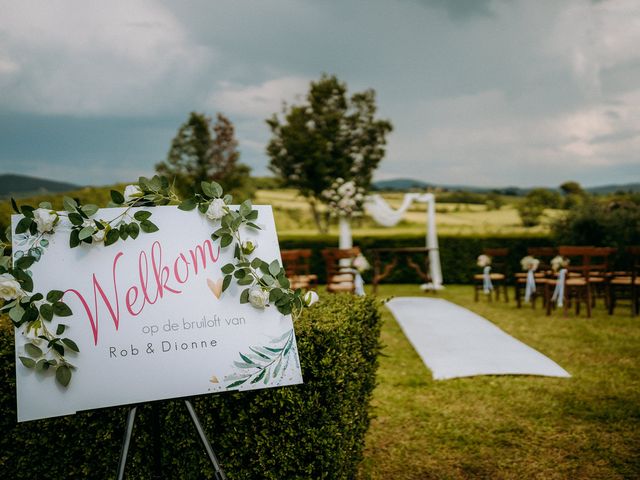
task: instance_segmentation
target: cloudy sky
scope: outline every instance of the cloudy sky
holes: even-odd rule
[[[369,88],[376,90],[380,116],[391,120],[395,128],[376,178],[410,177],[441,184],[468,184],[488,186],[556,186],[566,180],[576,180],[587,186],[640,181],[640,3],[636,0],[315,0],[204,0],[186,1],[0,0],[0,173],[21,173],[81,184],[107,184],[152,174],[155,163],[164,159],[173,135],[191,111],[227,114],[236,125],[242,158],[259,175],[267,174],[268,159],[263,149],[271,134],[263,120],[281,109],[282,101],[295,102],[322,73],[336,74],[353,92]]]

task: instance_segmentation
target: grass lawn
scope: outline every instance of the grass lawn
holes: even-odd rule
[[[435,381],[409,343],[391,314],[383,307],[385,322],[382,334],[385,356],[381,358],[378,384],[373,401],[376,417],[368,433],[361,478],[404,480],[438,478],[483,478],[596,479],[640,478],[640,318],[632,318],[627,308],[619,307],[616,316],[608,317],[601,303],[591,320],[571,314],[565,318],[559,311],[546,318],[541,307],[517,309],[514,303],[474,303],[471,286],[448,286],[439,296],[468,308],[490,320],[508,333],[553,359],[573,375],[570,379],[523,376],[487,376]],[[380,289],[379,296],[423,296],[417,286],[389,285]]]

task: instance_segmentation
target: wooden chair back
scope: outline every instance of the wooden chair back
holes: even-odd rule
[[[330,248],[321,250],[325,263],[327,278],[327,290],[330,292],[348,292],[353,293],[355,290],[355,277],[356,271],[350,266],[352,261],[361,253],[359,246],[348,249]]]
[[[483,254],[491,257],[491,269],[492,273],[501,273],[506,276],[508,272],[508,266],[507,257],[509,253],[509,248],[483,248]]]
[[[311,288],[317,286],[317,275],[311,273],[311,265],[312,249],[288,249],[286,250],[281,250],[281,255],[284,268],[287,276],[291,283],[292,288]]]
[[[547,272],[551,270],[551,259],[555,257],[558,253],[557,247],[528,247],[527,250],[527,254],[539,260],[540,262],[537,271],[540,272]]]

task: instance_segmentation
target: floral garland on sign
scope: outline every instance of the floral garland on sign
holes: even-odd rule
[[[347,181],[341,178],[337,178],[328,189],[324,190],[320,195],[326,200],[330,213],[335,216],[344,217],[350,217],[362,215],[365,195],[365,190],[356,184],[353,180]]]
[[[70,225],[69,246],[74,249],[83,243],[107,247],[119,241],[138,238],[140,232],[147,233],[158,231],[158,227],[151,221],[152,213],[146,210],[131,211],[135,207],[151,207],[165,205],[178,205],[179,210],[190,211],[195,209],[220,226],[211,235],[212,241],[220,241],[220,248],[234,248],[234,261],[221,267],[224,275],[222,291],[226,290],[234,279],[238,285],[247,287],[240,293],[240,303],[249,303],[260,310],[273,304],[280,313],[298,318],[304,309],[318,300],[318,293],[292,289],[283,268],[276,259],[269,263],[257,257],[250,258],[256,247],[252,242],[242,240],[240,232],[241,227],[259,230],[257,223],[258,211],[252,208],[251,200],[244,201],[237,210],[231,208],[232,197],[224,194],[221,186],[215,182],[201,182],[202,192],[182,201],[178,198],[165,177],[155,176],[150,179],[141,176],[137,184],[126,186],[123,193],[113,190],[108,207],[124,207],[123,211],[111,219],[95,218],[100,208],[92,204],[82,205],[72,198],[63,197],[63,212],[54,211],[50,203],[44,202],[36,208],[26,205],[19,206],[13,198],[11,204],[16,213],[22,215],[13,232],[17,250],[11,255],[5,255],[10,243],[0,242],[0,285],[1,313],[7,313],[16,328],[21,328],[28,341],[25,345],[26,356],[18,356],[23,366],[41,372],[55,369],[55,379],[60,385],[67,387],[76,368],[68,359],[69,352],[79,354],[79,348],[73,340],[65,335],[68,325],[59,323],[54,331],[51,323],[54,317],[69,317],[73,312],[63,300],[64,292],[57,290],[35,294],[30,267],[44,255],[49,244],[49,238],[60,224],[61,217],[66,217]],[[5,235],[11,240],[11,226]]]

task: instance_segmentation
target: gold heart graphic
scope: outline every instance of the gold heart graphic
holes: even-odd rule
[[[208,278],[207,279],[207,284],[209,288],[215,297],[219,299],[222,294],[222,288],[223,280],[224,279],[220,278],[214,282],[214,281]]]

